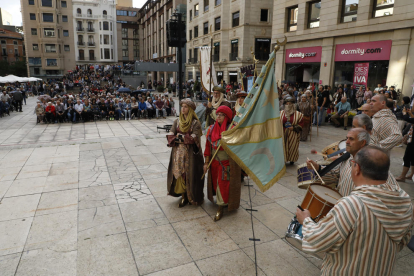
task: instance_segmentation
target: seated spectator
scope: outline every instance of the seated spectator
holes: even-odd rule
[[[147,104],[147,115],[149,119],[153,118],[155,113],[155,106],[152,101],[152,98],[151,97],[147,97],[146,106]]]
[[[74,110],[74,105],[70,97],[67,102],[65,114],[66,114],[66,117],[69,122],[73,120],[70,119],[72,119]]]
[[[48,105],[45,110],[46,122],[49,123],[55,123],[55,117],[56,115],[55,106],[52,105],[52,102],[48,102]]]
[[[126,119],[130,120],[131,118],[131,101],[128,99],[127,99],[124,105],[125,120],[128,120]]]
[[[158,99],[156,96],[155,108],[156,106],[156,118],[158,119],[160,117],[159,113],[162,112],[164,120],[166,117],[166,112],[165,105],[164,101],[160,98]]]
[[[134,118],[134,117],[138,118],[138,103],[135,98],[132,98],[131,108],[132,118]]]
[[[335,107],[336,114],[331,117],[331,119],[335,124],[336,127],[340,127],[341,126],[338,120],[338,118],[343,118],[344,120],[344,130],[347,130],[348,120],[348,114],[351,109],[350,103],[348,102],[346,97],[343,97],[341,100]]]
[[[107,119],[108,117],[110,121],[113,121],[115,116],[116,109],[113,103],[114,102],[110,102],[109,106],[108,107],[108,114]]]
[[[93,120],[93,112],[92,107],[89,102],[90,101],[86,100],[85,101],[83,112],[83,116],[82,114],[84,120],[88,122],[88,121]]]
[[[37,123],[39,123],[43,121],[44,120],[45,112],[45,111],[40,101],[37,101],[37,104],[35,108],[34,113],[36,114],[37,118]]]
[[[56,109],[56,118],[59,123],[63,123],[64,122],[64,118],[65,108],[63,104],[64,103],[62,103],[58,100],[56,104],[55,111]]]
[[[100,115],[101,119],[106,118],[108,120],[107,114],[108,110],[108,109],[104,101],[102,101],[101,103],[100,101],[99,107],[100,111]]]
[[[80,100],[81,99],[77,99],[77,102],[74,106],[73,118],[73,122],[76,123],[77,121],[77,117],[80,120],[82,120],[82,118],[84,111],[84,107]]]
[[[4,98],[1,102],[0,100],[0,117],[4,115],[2,114],[6,114],[10,116],[10,105]]]
[[[115,109],[115,119],[118,120],[121,118],[122,114],[123,105],[119,100],[117,97],[115,100],[115,105],[114,103]]]
[[[168,92],[165,96],[165,100],[164,101],[166,110],[167,116],[170,116],[171,114],[171,110],[172,112],[171,107],[170,100],[168,98]]]
[[[147,105],[145,101],[144,102],[144,98],[141,98],[141,102],[139,104],[139,114],[138,116],[143,118],[148,116],[147,113]]]
[[[92,106],[91,104],[93,115],[93,117],[98,116],[96,117],[100,117],[100,109],[99,105],[95,99],[92,100]]]

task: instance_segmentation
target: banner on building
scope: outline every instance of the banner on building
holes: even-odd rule
[[[365,91],[366,87],[367,87],[368,79],[369,63],[355,63],[354,75],[353,84],[355,88],[360,89],[358,88],[362,85],[364,86],[363,90]]]
[[[214,66],[214,64],[209,60],[212,58],[211,53],[211,47],[201,47],[200,50],[200,62],[201,80],[201,84],[203,89],[206,93],[210,94],[210,87],[213,88],[213,87],[218,85],[216,72]],[[212,68],[209,67],[212,65]],[[210,86],[210,82],[212,82],[211,84]]]

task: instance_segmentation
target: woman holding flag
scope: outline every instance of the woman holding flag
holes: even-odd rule
[[[236,164],[220,146],[221,137],[221,133],[229,129],[233,116],[232,110],[226,106],[219,106],[216,111],[216,122],[207,129],[206,139],[204,172],[205,174],[209,169],[208,178],[208,197],[210,201],[214,202],[213,196],[216,195],[216,202],[219,207],[214,219],[215,222],[222,218],[224,206],[228,206],[229,211],[238,209],[240,202],[241,183],[240,179],[241,171],[240,167]],[[214,158],[211,163],[210,168],[207,166],[210,164],[211,158]]]

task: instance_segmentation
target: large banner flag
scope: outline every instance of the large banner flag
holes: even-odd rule
[[[202,87],[209,96],[210,92],[210,82],[212,76],[212,81],[211,88],[218,85],[216,71],[215,71],[213,63],[210,62],[211,56],[211,47],[201,47],[200,50],[200,67],[201,83]],[[209,67],[212,65],[212,68]]]
[[[234,119],[237,124],[233,129],[223,132],[221,142],[222,146],[229,155],[254,181],[261,191],[265,192],[285,174],[286,170],[285,163],[283,137],[283,131],[280,116],[278,94],[277,86],[274,75],[275,62],[275,50],[270,55],[269,59],[254,83],[252,88],[249,93]]]

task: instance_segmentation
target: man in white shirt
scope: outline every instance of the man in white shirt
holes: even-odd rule
[[[76,123],[76,117],[78,117],[80,121],[81,119],[82,121],[82,116],[84,109],[84,107],[80,100],[78,98],[77,102],[74,107],[75,110],[73,114],[73,122]]]

